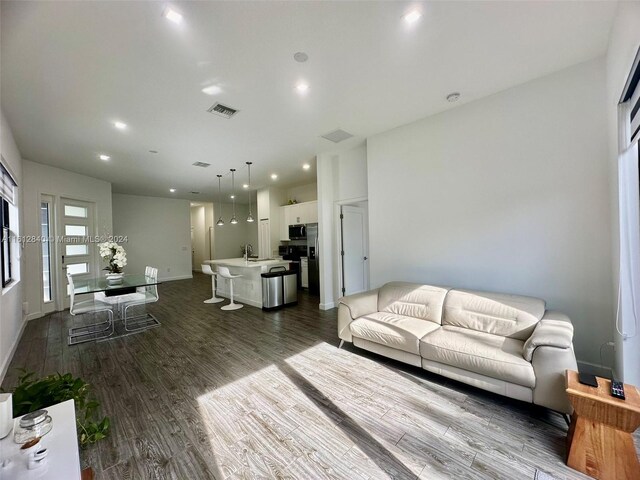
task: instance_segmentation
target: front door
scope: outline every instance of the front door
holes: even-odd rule
[[[67,272],[71,274],[75,280],[87,279],[100,275],[100,264],[97,255],[97,245],[95,241],[96,232],[94,227],[95,203],[88,202],[66,198],[61,198],[58,218],[59,222],[58,229],[60,240],[56,265],[59,276],[58,285],[62,287],[57,291],[58,304],[65,308],[69,307],[69,299],[68,284],[66,276]]]

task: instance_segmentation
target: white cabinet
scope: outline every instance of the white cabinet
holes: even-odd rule
[[[288,206],[281,206],[280,209],[280,239],[284,241],[289,241],[289,236],[288,225],[289,227],[288,218]]]
[[[305,202],[298,205],[302,207],[301,214],[301,218],[304,220],[301,223],[305,224],[316,223],[318,222],[318,218],[317,201],[313,201],[309,202]]]
[[[281,236],[283,240],[288,238],[288,226],[302,224],[317,223],[318,221],[317,201],[310,201],[281,207],[281,215],[282,221]]]

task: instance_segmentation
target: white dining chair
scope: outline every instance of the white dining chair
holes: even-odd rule
[[[146,313],[142,316],[152,318],[153,323],[140,327],[130,328],[128,321],[137,318],[128,316],[128,310],[133,307],[157,302],[159,298],[157,287],[158,268],[150,267],[145,272],[146,276],[151,280],[152,284],[141,287],[139,287],[135,293],[124,295],[121,301],[122,311],[124,322],[124,327],[126,331],[139,331],[161,325],[159,322],[152,314]]]
[[[243,306],[242,304],[238,304],[234,302],[233,288],[233,281],[237,278],[242,277],[242,275],[234,275],[230,273],[228,267],[222,266],[218,266],[218,274],[229,281],[230,297],[230,303],[221,307],[221,310],[236,310],[242,308]]]
[[[204,300],[204,303],[210,304],[215,303],[223,302],[225,299],[216,297],[216,278],[218,274],[217,272],[213,271],[212,267],[208,264],[201,264],[202,273],[211,276],[212,290],[212,296],[210,299]]]
[[[113,305],[92,298],[88,300],[76,301],[75,296],[74,281],[71,274],[67,273],[70,301],[70,311],[71,315],[76,316],[91,313],[107,312],[108,317],[107,321],[95,323],[81,327],[77,327],[69,329],[69,344],[71,345],[85,341],[109,337],[114,332],[113,311]]]

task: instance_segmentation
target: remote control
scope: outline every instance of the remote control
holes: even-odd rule
[[[611,395],[615,397],[620,399],[625,400],[624,387],[622,382],[612,380],[611,385]]]

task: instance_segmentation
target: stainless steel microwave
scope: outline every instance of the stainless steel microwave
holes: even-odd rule
[[[306,230],[306,226],[304,225],[290,225],[289,228],[289,239],[292,240],[303,240],[307,238]]]

